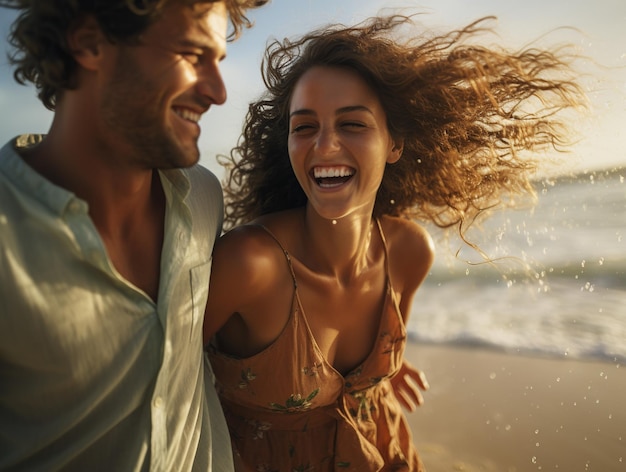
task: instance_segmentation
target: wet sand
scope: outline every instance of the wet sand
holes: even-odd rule
[[[489,350],[408,343],[406,358],[426,373],[431,387],[425,394],[425,403],[417,412],[407,414],[414,435],[414,439],[428,472],[453,471],[473,472],[478,471],[510,472],[549,471],[575,472],[580,471],[613,472],[626,471],[626,364],[554,359],[512,355]]]

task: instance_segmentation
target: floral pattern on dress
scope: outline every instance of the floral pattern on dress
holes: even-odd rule
[[[241,379],[238,385],[239,389],[246,389],[250,387],[250,382],[256,379],[256,375],[252,372],[251,368],[247,368],[247,369],[241,371]]]
[[[348,410],[351,416],[356,420],[364,421],[368,421],[372,419],[372,414],[376,411],[376,407],[372,401],[369,395],[365,391],[361,391],[351,395],[355,400],[357,404],[355,407],[350,407]]]
[[[271,430],[272,424],[268,422],[253,420],[248,420],[247,422],[252,429],[252,439],[255,440],[263,439],[265,432]]]
[[[269,404],[271,408],[276,411],[289,412],[288,413],[305,411],[311,408],[312,404],[312,400],[319,392],[319,387],[313,391],[306,397],[304,397],[299,393],[293,393],[286,401],[284,405],[273,402]]]
[[[396,345],[403,346],[405,342],[406,336],[397,337],[393,337],[391,333],[385,332],[380,333],[380,343],[382,350],[380,351],[384,354],[389,354],[393,353],[397,349]]]
[[[302,368],[302,373],[306,376],[317,376],[319,371],[322,367],[323,366],[321,362],[316,362],[311,366],[306,366]]]

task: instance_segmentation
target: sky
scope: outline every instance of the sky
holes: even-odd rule
[[[200,139],[201,163],[222,177],[224,172],[216,162],[216,154],[227,154],[239,137],[248,103],[258,97],[263,89],[260,72],[260,64],[268,40],[297,36],[328,23],[356,23],[380,12],[389,12],[401,9],[406,12],[421,12],[420,23],[426,30],[441,31],[461,27],[483,16],[496,16],[495,30],[498,36],[486,36],[485,41],[518,48],[548,33],[548,42],[553,44],[570,43],[575,45],[580,53],[590,58],[584,81],[591,105],[588,113],[574,119],[573,125],[578,143],[571,150],[565,172],[585,171],[626,165],[626,17],[626,2],[622,0],[527,0],[523,2],[508,0],[272,0],[269,4],[250,12],[249,17],[255,24],[253,28],[245,31],[241,38],[228,45],[228,55],[221,66],[228,91],[228,99],[225,105],[212,108],[201,120],[202,133]],[[37,100],[34,88],[16,84],[6,58],[7,36],[14,13],[0,9],[0,144],[21,133],[46,133],[53,116]]]

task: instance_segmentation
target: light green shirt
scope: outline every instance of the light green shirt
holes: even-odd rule
[[[202,346],[202,322],[207,297],[213,244],[221,229],[223,206],[219,181],[203,167],[160,172],[167,203],[158,303],[126,280],[115,270],[88,212],[87,203],[41,177],[28,166],[13,148],[39,142],[40,136],[20,136],[0,150],[0,470],[155,471],[232,471],[232,460],[227,431]]]

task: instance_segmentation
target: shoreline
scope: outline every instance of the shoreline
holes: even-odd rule
[[[524,472],[538,470],[617,472],[626,470],[626,411],[622,405],[626,388],[626,365],[590,360],[559,359],[518,355],[487,349],[407,342],[405,356],[407,360],[426,373],[431,389],[424,393],[425,403],[415,413],[406,413],[417,448],[428,471],[463,471]]]

